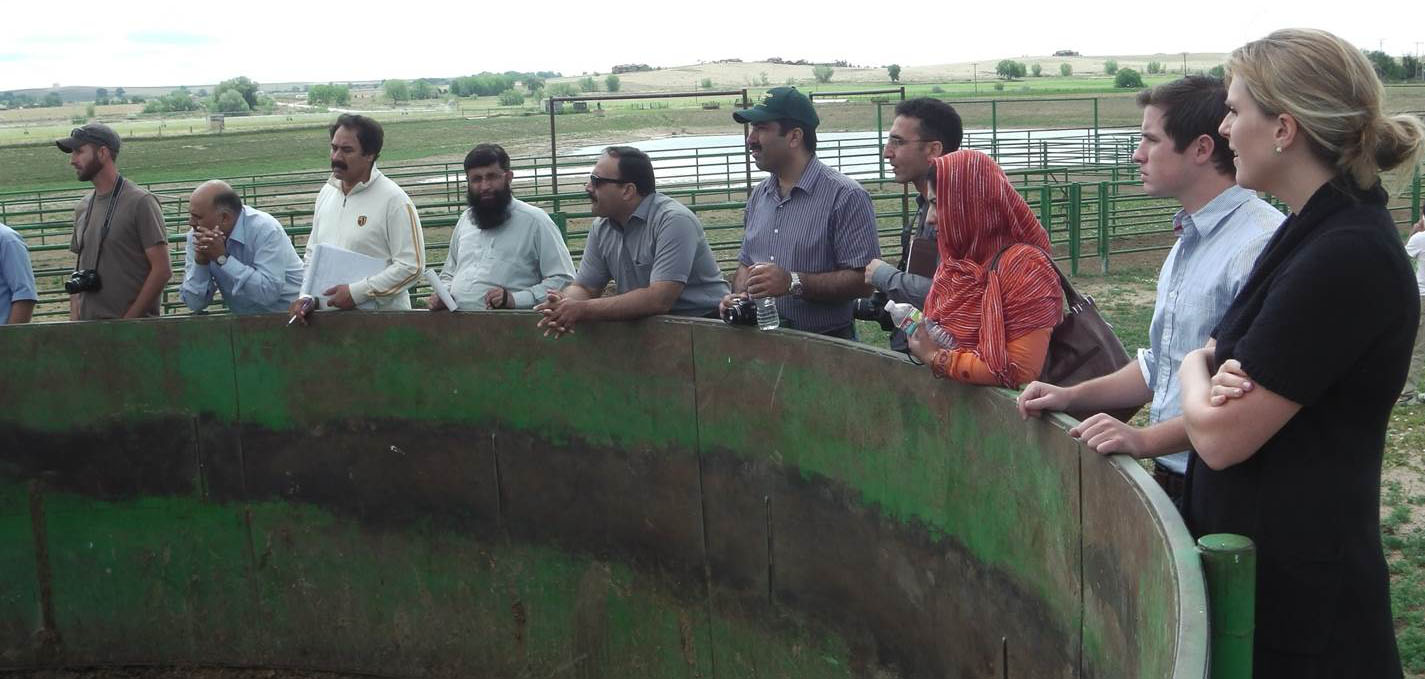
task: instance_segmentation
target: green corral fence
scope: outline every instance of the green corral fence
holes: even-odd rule
[[[967,130],[964,145],[996,156],[1049,231],[1058,256],[1076,274],[1086,260],[1106,272],[1114,255],[1166,249],[1172,244],[1171,218],[1177,204],[1143,195],[1131,157],[1138,139],[1135,129],[1099,127],[1097,98],[1067,98],[1012,101],[978,100],[953,102],[967,118],[989,119],[990,128]],[[765,176],[752,165],[733,124],[725,143],[697,148],[651,150],[661,190],[684,202],[700,214],[720,263],[727,269],[735,268],[742,227],[742,209],[749,186]],[[817,153],[822,160],[862,182],[874,197],[884,251],[895,252],[901,230],[915,210],[911,196],[893,180],[881,154],[885,131],[893,115],[891,96],[846,94],[846,98],[818,101],[818,107],[862,107],[861,117],[877,129],[861,133],[823,133]],[[68,250],[74,207],[83,190],[79,189],[0,194],[0,221],[20,231],[31,247],[42,292],[38,316],[48,317],[68,314],[62,281],[74,264]],[[513,159],[517,197],[552,212],[577,259],[591,218],[581,187],[599,151],[587,148]],[[426,230],[428,266],[443,263],[451,227],[464,207],[464,171],[459,163],[420,163],[382,166],[414,199]],[[328,173],[311,171],[227,177],[248,203],[279,218],[300,247],[310,227],[312,204]],[[171,234],[175,277],[162,296],[165,313],[187,313],[176,293],[181,278],[182,245],[187,226],[187,197],[196,184],[212,177],[195,177],[189,181],[145,184],[159,196]],[[1000,121],[1006,117],[1023,119],[1025,107],[1073,106],[1073,119],[1086,127],[1006,128]],[[1422,180],[1419,171],[1392,209],[1398,224],[1410,223],[1421,215]]]
[[[886,350],[789,331],[766,333],[706,321],[665,318],[592,326],[558,342],[539,337],[530,312],[323,314],[309,329],[285,327],[285,318],[219,316],[0,327],[0,365],[0,671],[119,666],[284,667],[401,677],[907,677],[1222,679],[1250,674],[1251,590],[1207,603],[1212,582],[1241,583],[1235,545],[1210,542],[1208,570],[1172,504],[1141,467],[1124,456],[1101,457],[1064,434],[1064,416],[1020,422],[1011,391],[944,382]],[[1235,645],[1210,650],[1208,613]]]

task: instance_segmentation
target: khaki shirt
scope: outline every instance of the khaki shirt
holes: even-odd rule
[[[91,190],[75,208],[75,228],[71,238],[70,251],[78,254],[78,269],[98,269],[102,288],[97,291],[80,293],[77,300],[78,320],[121,318],[133,303],[151,269],[144,250],[155,245],[167,245],[167,236],[158,200],[152,193],[124,179],[111,222],[110,230],[100,253],[100,244],[105,216],[113,195],[95,196]],[[159,316],[159,304],[156,298],[154,303],[143,313],[147,316]]]

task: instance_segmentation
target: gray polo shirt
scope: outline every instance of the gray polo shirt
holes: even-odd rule
[[[868,193],[859,183],[812,158],[797,183],[785,198],[780,195],[777,176],[770,176],[754,189],[747,202],[744,239],[738,261],[747,267],[760,262],[769,262],[796,273],[823,273],[839,270],[864,268],[872,259],[880,256],[874,209]],[[813,301],[786,295],[776,300],[781,315],[791,321],[795,329],[816,333],[841,330],[853,324],[853,300]]]
[[[670,197],[655,192],[645,196],[626,223],[621,225],[609,218],[597,218],[591,227],[575,282],[591,290],[602,290],[612,278],[618,294],[649,287],[653,282],[672,281],[683,283],[685,287],[669,313],[687,316],[703,316],[715,311],[722,297],[730,291],[707,242],[701,223],[689,209]]]

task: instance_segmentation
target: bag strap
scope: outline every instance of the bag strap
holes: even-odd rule
[[[123,176],[118,176],[115,187],[111,194],[110,202],[107,208],[100,236],[99,247],[93,268],[97,271],[102,256],[104,243],[109,233],[112,219],[124,181]],[[84,235],[86,238],[90,227],[90,218],[92,217],[93,199],[91,199],[90,207],[86,210]],[[80,260],[84,246],[82,237],[80,243],[80,251],[76,256],[75,272],[80,269]]]
[[[1092,305],[1092,300],[1082,295],[1076,290],[1050,255],[1036,246],[1029,245],[1044,254],[1051,265],[1055,270],[1068,303],[1071,313],[1077,313],[1086,307]],[[995,271],[1002,255],[1011,247],[1021,243],[1011,243],[1000,250],[993,258],[989,267],[989,271]]]

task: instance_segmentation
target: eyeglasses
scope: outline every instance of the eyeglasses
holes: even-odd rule
[[[907,144],[917,142],[924,142],[933,141],[935,140],[917,139],[905,139],[893,136],[887,138],[885,145],[888,148],[898,148]]]
[[[623,184],[633,183],[632,180],[602,177],[596,174],[591,173],[588,180],[589,184],[595,187],[608,183]]]

